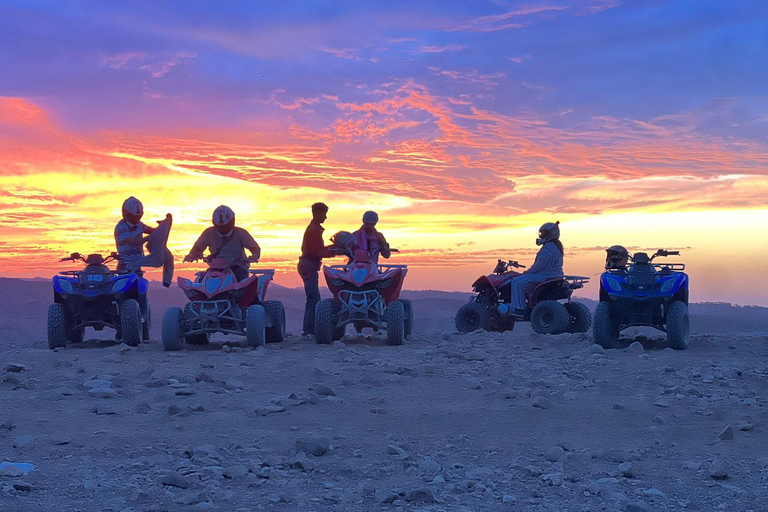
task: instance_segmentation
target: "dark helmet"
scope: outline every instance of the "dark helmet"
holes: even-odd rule
[[[605,269],[622,269],[628,264],[629,254],[625,247],[619,245],[615,245],[606,249],[607,256],[606,257]]]
[[[542,245],[548,242],[552,241],[559,240],[560,234],[559,225],[559,221],[553,222],[555,223],[549,222],[544,224],[540,227],[539,232],[539,237],[536,241],[536,245]]]

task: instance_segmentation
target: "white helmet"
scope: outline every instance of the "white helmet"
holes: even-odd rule
[[[226,226],[227,224],[234,223],[235,219],[235,214],[233,210],[227,206],[221,205],[215,209],[213,213],[212,219],[214,226]]]
[[[122,206],[123,212],[131,215],[138,216],[142,216],[144,212],[143,209],[143,205],[140,200],[132,196],[125,200]]]

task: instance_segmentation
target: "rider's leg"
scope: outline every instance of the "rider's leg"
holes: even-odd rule
[[[302,334],[314,334],[315,314],[315,310],[316,304],[320,301],[319,280],[319,273],[313,264],[300,262],[298,266],[298,271],[303,281],[305,290],[306,298],[305,312],[304,313]]]
[[[516,313],[521,314],[525,312],[526,308],[526,293],[532,291],[536,286],[538,284],[544,281],[546,277],[540,274],[524,274],[512,280],[512,293],[513,305]]]
[[[234,266],[230,268],[233,272],[238,282],[242,281],[248,278],[249,274],[248,269],[238,266]]]

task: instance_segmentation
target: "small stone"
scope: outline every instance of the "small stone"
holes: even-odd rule
[[[534,466],[530,465],[522,468],[524,473],[525,473],[529,476],[534,477],[538,477],[542,475],[542,471],[538,468]]]
[[[260,416],[265,416],[271,414],[279,413],[285,411],[285,407],[281,406],[273,405],[267,405],[269,406],[257,407],[254,411],[254,413]]]
[[[646,503],[642,501],[634,501],[636,502],[631,502],[627,504],[625,508],[625,512],[652,512],[651,507]]]
[[[646,496],[655,497],[666,498],[666,495],[661,491],[655,488],[651,488],[643,490],[642,494]]]
[[[161,476],[159,480],[162,485],[184,489],[187,489],[189,486],[189,481],[185,477],[178,473],[173,472],[169,472],[162,476]]]
[[[725,427],[725,429],[721,432],[719,436],[718,436],[720,440],[726,441],[733,440],[735,436],[732,428],[730,425]]]
[[[25,472],[20,468],[14,465],[10,465],[0,469],[0,476],[5,477],[9,477],[14,478],[24,476]]]
[[[419,488],[408,491],[405,495],[405,499],[407,502],[428,503],[433,503],[436,501],[432,490],[426,487],[422,488]]]
[[[624,350],[627,352],[633,354],[640,354],[644,353],[644,349],[643,345],[639,342],[636,341],[632,343]]]
[[[88,394],[93,397],[100,398],[114,398],[118,397],[118,393],[110,387],[103,387],[99,388],[95,388],[90,390]]]
[[[195,381],[198,382],[205,382],[210,383],[214,382],[214,379],[209,375],[205,372],[199,372],[195,377]]]
[[[709,468],[709,474],[710,478],[718,480],[723,480],[728,478],[728,466],[727,462],[719,459],[715,459],[712,463]]]
[[[700,395],[700,393],[698,389],[694,386],[690,384],[684,386],[683,391],[684,394],[689,395],[696,395],[696,396]]]
[[[668,402],[664,399],[660,397],[655,400],[655,401],[653,405],[662,408],[668,408],[669,406],[669,402]]]
[[[187,386],[176,389],[175,394],[178,396],[187,396],[196,395],[196,389],[190,386]]]
[[[22,435],[18,436],[14,439],[13,446],[14,448],[25,451],[30,451],[35,448],[36,444],[36,437],[33,435]]]
[[[245,386],[243,382],[237,379],[228,379],[225,383],[225,388],[232,391],[241,390],[245,388]]]
[[[33,488],[32,484],[22,481],[17,481],[12,484],[14,489],[18,491],[27,492],[32,490]]]
[[[144,402],[139,402],[135,407],[135,412],[140,414],[144,414],[148,413],[152,410],[150,405],[148,403]]]
[[[427,477],[432,478],[436,475],[442,470],[442,466],[436,461],[429,457],[427,457],[421,461],[418,466],[419,470]]]
[[[548,449],[545,453],[545,460],[552,462],[561,462],[565,460],[567,456],[565,450],[559,446],[555,446]]]
[[[176,415],[182,412],[182,408],[174,404],[168,407],[167,412],[168,415]]]
[[[613,409],[616,410],[624,410],[625,408],[626,407],[622,404],[620,403],[616,403],[613,405]]]
[[[297,451],[302,452],[317,457],[325,455],[330,449],[329,443],[326,439],[320,438],[308,438],[301,440],[297,440],[295,444]]]
[[[478,467],[466,471],[465,476],[467,479],[474,480],[486,481],[492,479],[494,476],[494,469],[487,467]]]
[[[550,408],[551,404],[551,402],[546,398],[541,396],[537,396],[532,402],[532,406],[537,408],[546,409]]]
[[[605,353],[605,350],[601,345],[597,344],[593,344],[588,347],[587,351],[592,354],[601,354]]]
[[[336,392],[331,388],[321,383],[317,383],[312,388],[315,393],[320,396],[336,396]]]
[[[624,462],[618,466],[618,471],[620,476],[627,478],[634,478],[634,474],[632,464],[631,462]]]
[[[409,458],[409,454],[403,448],[393,445],[389,445],[387,448],[387,454],[392,455],[401,460],[405,460],[405,459]]]
[[[507,505],[516,503],[517,499],[514,495],[505,494],[502,498],[502,503]]]
[[[562,476],[563,476],[562,472],[556,472],[554,473],[542,475],[541,479],[549,485],[554,486],[558,486],[562,484]]]
[[[5,366],[4,366],[3,370],[6,372],[15,373],[24,372],[26,369],[25,365],[17,363],[12,363]]]

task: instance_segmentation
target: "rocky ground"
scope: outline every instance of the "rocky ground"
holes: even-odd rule
[[[218,343],[177,353],[165,353],[156,339],[135,349],[96,340],[64,350],[49,351],[42,338],[3,347],[0,368],[0,461],[33,463],[36,469],[25,476],[15,467],[0,468],[0,510],[162,511],[166,510],[435,511],[629,511],[689,510],[768,511],[768,442],[766,435],[768,384],[768,337],[763,334],[694,334],[689,351],[677,352],[653,345],[660,336],[631,335],[626,348],[604,351],[586,335],[539,336],[522,327],[514,333],[457,335],[447,319],[442,332],[420,333],[401,347],[384,346],[380,339],[348,338],[331,346],[316,346],[312,340],[291,336],[283,343],[253,350]]]

